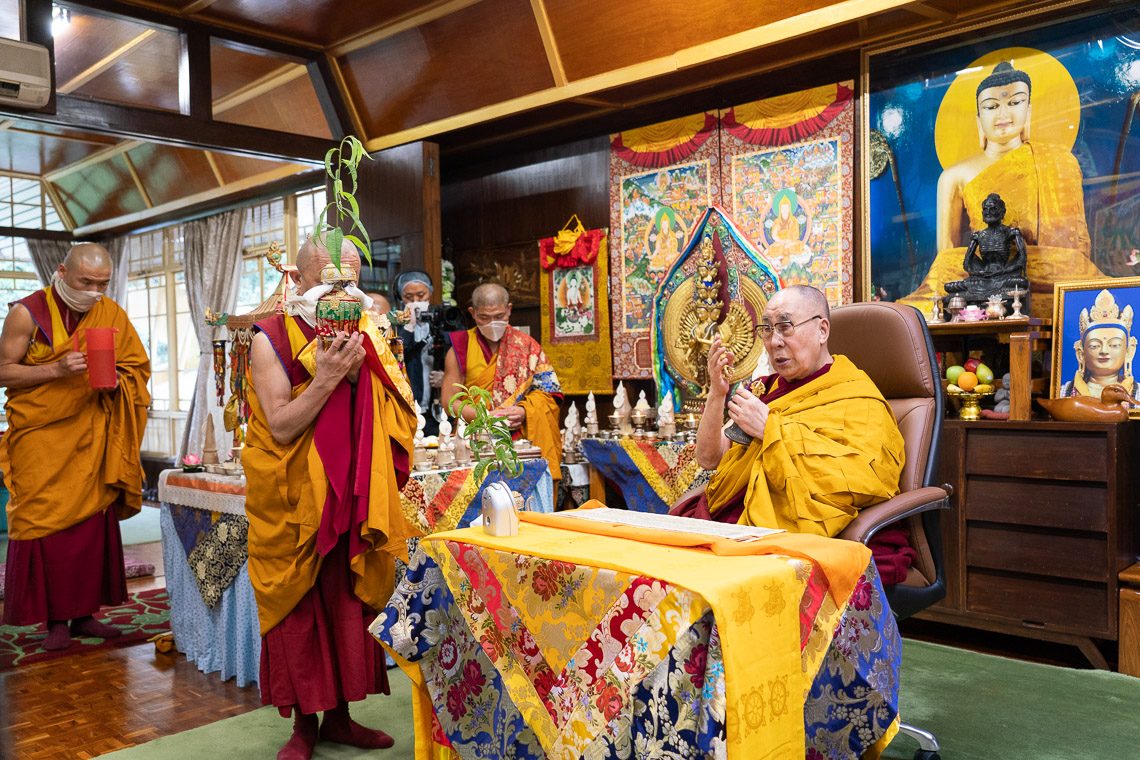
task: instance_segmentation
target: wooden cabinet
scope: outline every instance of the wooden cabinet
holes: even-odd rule
[[[954,486],[953,509],[942,515],[948,592],[945,600],[920,616],[939,621],[1077,645],[1096,666],[1107,666],[1093,639],[1116,640],[1118,635],[1118,574],[1136,561],[1137,533],[1135,481],[1136,423],[1106,424],[948,420],[944,423],[940,455],[940,480]]]

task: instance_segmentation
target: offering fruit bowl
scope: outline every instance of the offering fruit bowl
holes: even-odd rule
[[[975,421],[981,418],[979,403],[981,399],[994,394],[994,387],[990,385],[979,385],[970,391],[965,391],[956,385],[950,383],[945,390],[947,394],[961,401],[961,406],[958,412],[958,418],[967,421]]]

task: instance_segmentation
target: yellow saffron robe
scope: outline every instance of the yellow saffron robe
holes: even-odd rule
[[[521,429],[521,435],[537,446],[548,463],[554,481],[560,480],[562,443],[559,425],[559,405],[554,396],[536,385],[536,375],[543,374],[553,378],[554,387],[557,387],[557,379],[539,344],[528,336],[512,327],[503,337],[498,351],[488,361],[479,342],[477,329],[473,328],[467,331],[466,365],[464,369],[464,384],[491,390],[497,409],[518,405],[526,411],[526,419]],[[501,363],[499,360],[506,350],[510,359]]]
[[[27,540],[48,537],[114,507],[120,521],[134,515],[141,509],[143,475],[139,456],[151,398],[147,386],[151,368],[146,350],[123,308],[105,296],[83,315],[72,337],[67,334],[50,285],[45,289],[51,322],[52,346],[34,340],[21,363],[32,366],[55,363],[74,350],[86,353],[86,328],[114,328],[118,387],[113,391],[91,390],[86,373],[29,387],[8,390],[6,409],[9,428],[0,439],[0,467],[11,498],[7,507],[10,539]]]
[[[1031,306],[1033,315],[1051,318],[1053,284],[1059,281],[1101,278],[1103,274],[1090,258],[1090,239],[1085,215],[1082,174],[1075,157],[1065,148],[1045,143],[1025,143],[979,173],[963,190],[963,198],[972,231],[985,228],[981,207],[986,196],[995,191],[1001,196],[1007,208],[1003,223],[1021,230],[1027,249],[1027,275],[1033,295]],[[933,295],[946,296],[943,286],[948,282],[966,279],[966,273],[962,266],[967,247],[956,247],[939,252],[922,284],[900,301],[928,312]]]
[[[323,559],[316,550],[317,538],[329,486],[325,467],[314,441],[315,424],[288,445],[275,442],[248,373],[248,395],[251,412],[242,459],[247,481],[246,511],[248,520],[249,573],[258,607],[261,635],[265,635],[289,613],[316,582]],[[372,431],[368,515],[359,532],[372,548],[350,559],[355,596],[374,609],[383,609],[394,588],[395,558],[407,559],[406,539],[418,534],[403,517],[395,472],[397,456],[406,469],[412,453],[416,420],[411,401],[411,391],[391,351],[365,316],[360,326],[369,337],[387,377],[397,390],[385,386],[377,372],[371,375]],[[292,358],[302,362],[309,375],[292,387],[293,399],[307,388],[315,371],[315,342],[307,339],[293,317],[285,318]],[[372,372],[366,362],[359,372]]]
[[[836,354],[832,368],[822,376],[771,402],[763,439],[745,446],[733,444],[723,457],[706,490],[710,513],[714,515],[744,489],[745,506],[739,523],[828,536],[838,535],[854,518],[860,509],[885,501],[899,493],[898,481],[905,459],[904,443],[891,409],[869,377],[844,356]]]

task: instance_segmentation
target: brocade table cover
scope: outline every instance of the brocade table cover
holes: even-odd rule
[[[477,528],[424,538],[387,606],[372,625],[373,634],[392,651],[413,680],[417,757],[508,758],[711,757],[823,759],[860,758],[889,741],[897,715],[901,642],[873,564],[867,566],[842,606],[832,600],[824,574],[811,561],[782,556],[760,558],[747,579],[726,580],[720,599],[732,601],[729,623],[736,626],[775,625],[784,632],[756,650],[755,659],[773,661],[756,681],[728,688],[722,621],[717,620],[710,602],[694,591],[656,577],[670,572],[637,559],[633,540],[609,539],[585,553],[600,560],[569,561],[567,557],[598,539],[567,530],[536,545],[532,525],[525,523],[509,549],[487,547],[488,539]],[[534,546],[565,547],[565,551],[536,551]],[[729,560],[708,553],[707,563]],[[748,741],[727,741],[737,731]]]
[[[584,438],[581,443],[582,453],[588,463],[619,489],[627,508],[632,510],[663,514],[686,492],[708,481],[711,472],[700,467],[695,460],[695,444],[670,441],[645,442],[626,437],[617,440]]]

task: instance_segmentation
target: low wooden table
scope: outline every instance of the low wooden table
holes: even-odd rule
[[[1140,677],[1140,563],[1136,563],[1120,572],[1118,577],[1121,585],[1119,592],[1119,635],[1118,646],[1119,656],[1118,669],[1120,673]]]

